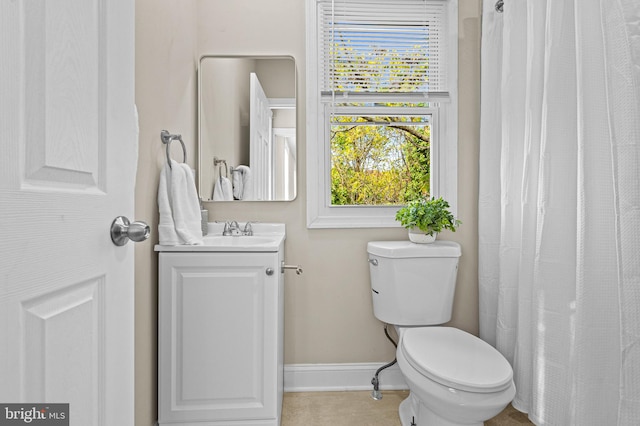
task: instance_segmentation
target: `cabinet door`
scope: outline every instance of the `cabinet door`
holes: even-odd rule
[[[277,410],[278,285],[279,270],[277,253],[160,253],[159,290],[159,423],[181,421],[203,421],[227,424],[232,420],[275,419]],[[271,275],[266,274],[267,267],[274,271]]]

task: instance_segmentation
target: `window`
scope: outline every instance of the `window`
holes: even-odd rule
[[[417,194],[445,197],[456,210],[457,155],[457,0],[307,0],[307,224],[309,228],[386,227],[400,226],[394,219],[398,207]]]

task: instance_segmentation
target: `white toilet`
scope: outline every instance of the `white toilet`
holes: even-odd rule
[[[410,389],[410,396],[400,404],[399,415],[403,426],[456,426],[465,425],[482,426],[484,421],[493,417],[503,410],[515,396],[512,368],[505,358],[489,344],[470,334],[455,328],[436,326],[450,321],[458,266],[461,249],[458,243],[447,241],[437,241],[431,244],[417,244],[406,241],[377,241],[368,243],[370,270],[374,315],[382,321],[395,326],[399,336],[397,358],[400,369]]]

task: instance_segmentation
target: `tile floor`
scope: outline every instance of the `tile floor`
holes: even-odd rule
[[[398,407],[401,401],[408,396],[408,391],[383,391],[383,397],[379,402],[371,399],[369,391],[351,391],[349,392],[313,392],[285,393],[281,426],[400,426],[400,421],[398,417]],[[525,414],[521,413],[509,406],[498,416],[486,422],[484,426],[509,426],[532,425]]]

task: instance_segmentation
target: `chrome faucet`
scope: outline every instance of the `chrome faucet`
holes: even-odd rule
[[[225,222],[224,229],[222,235],[225,236],[252,236],[253,232],[251,222],[247,222],[241,231],[240,226],[237,221],[229,221]]]
[[[232,221],[230,222],[225,222],[224,229],[222,235],[225,236],[238,236],[242,234],[240,230],[240,228],[237,222],[238,221]]]

